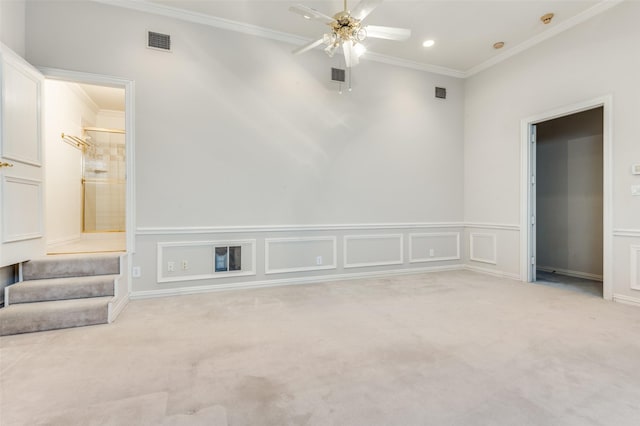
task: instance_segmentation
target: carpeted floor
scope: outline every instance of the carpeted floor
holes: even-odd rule
[[[7,337],[0,339],[1,372],[0,425],[24,425],[403,425],[637,425],[640,418],[640,309],[610,302],[588,295],[487,276],[464,270],[393,278],[225,292],[131,302],[115,324]]]

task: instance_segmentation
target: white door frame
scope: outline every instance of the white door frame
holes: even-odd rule
[[[613,258],[613,228],[612,224],[613,212],[613,174],[612,159],[613,149],[612,126],[612,106],[613,100],[611,95],[602,97],[562,107],[534,116],[521,120],[521,200],[520,204],[521,218],[520,222],[521,230],[520,244],[521,262],[521,281],[532,282],[531,258],[535,256],[532,249],[533,234],[532,217],[536,213],[532,211],[532,198],[534,194],[532,179],[533,174],[530,168],[531,150],[536,148],[530,142],[531,127],[538,123],[600,107],[603,107],[603,297],[607,300],[613,300],[612,262]]]
[[[40,72],[42,72],[46,79],[51,79],[79,83],[118,87],[125,89],[125,127],[126,179],[126,217],[125,221],[126,241],[126,250],[129,255],[135,253],[135,210],[135,123],[134,116],[135,112],[134,103],[134,95],[135,85],[134,81],[111,76],[43,67],[39,67]]]

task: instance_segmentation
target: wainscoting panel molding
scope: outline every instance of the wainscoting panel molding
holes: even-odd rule
[[[496,253],[496,235],[487,233],[470,233],[470,260],[472,261],[491,264],[497,264]]]
[[[636,290],[640,290],[640,245],[632,245],[630,248],[630,288]]]
[[[22,241],[42,237],[43,220],[42,216],[43,206],[43,196],[42,183],[37,180],[27,179],[7,176],[3,176],[1,192],[3,205],[18,205],[22,206],[19,212],[15,211],[12,215],[6,214],[2,217],[3,243]],[[6,209],[4,213],[9,213],[13,209]]]
[[[460,245],[460,232],[440,232],[438,233],[418,233],[409,235],[409,262],[412,263],[457,260],[461,260]]]
[[[256,275],[256,240],[252,239],[242,240],[194,241],[170,242],[163,242],[157,243],[157,283],[199,280],[217,278],[225,278]],[[216,258],[216,247],[232,247],[241,246],[241,253],[240,270],[216,272],[215,262]]]
[[[334,236],[324,236],[320,237],[267,238],[265,238],[265,274],[273,274],[297,272],[303,272],[333,269],[337,269],[337,238]]]
[[[404,258],[403,250],[404,242],[403,234],[383,234],[381,235],[346,235],[343,240],[344,268],[368,267],[375,266],[398,265],[403,264]]]

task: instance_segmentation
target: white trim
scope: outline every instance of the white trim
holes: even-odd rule
[[[630,248],[630,288],[634,290],[640,290],[640,277],[638,273],[638,268],[640,265],[640,245],[631,245]]]
[[[93,0],[93,2],[130,9],[146,13],[154,14],[221,29],[260,37],[299,46],[305,45],[314,40],[308,38],[251,24],[213,16],[183,9],[145,1],[119,0]],[[404,59],[372,52],[368,52],[361,59],[384,63],[407,68],[460,78],[464,78],[467,74],[463,71],[440,66],[420,63]]]
[[[232,278],[244,276],[256,276],[256,239],[243,239],[240,240],[193,241],[169,242],[157,242],[157,283],[160,284],[170,282],[194,281],[206,279],[228,278]],[[228,246],[240,245],[244,244],[251,244],[251,268],[243,270],[237,271],[215,272],[215,251],[211,257],[212,265],[212,270],[210,274],[165,276],[164,263],[164,249],[168,247],[180,247],[209,246],[215,250],[215,246]]]
[[[603,282],[603,276],[601,275],[593,274],[584,272],[569,270],[553,267],[536,265],[536,269],[547,272],[570,277],[582,278],[585,279]]]
[[[125,124],[126,186],[126,242],[127,252],[135,253],[136,220],[135,171],[135,82],[131,80],[105,75],[66,70],[44,67],[38,67],[39,71],[43,74],[46,79],[51,79],[78,83],[82,83],[107,86],[125,88]]]
[[[458,78],[464,78],[468,75],[465,71],[429,64],[421,63],[409,60],[368,51],[360,59],[370,60],[376,62],[422,71]],[[306,44],[314,40],[309,39],[305,44]]]
[[[306,225],[258,225],[236,226],[216,226],[194,227],[141,227],[136,230],[136,235],[165,235],[188,234],[205,234],[238,233],[275,232],[299,232],[322,231],[359,230],[398,229],[420,229],[443,228],[463,228],[465,223],[459,222],[435,222],[431,223],[383,223],[361,224],[328,224]]]
[[[470,233],[470,261],[492,264],[497,264],[497,250],[496,235],[488,233]],[[492,258],[490,259],[480,258],[475,256],[474,251],[474,237],[490,238],[492,241]]]
[[[615,302],[633,306],[640,307],[640,298],[637,298],[624,295],[617,294],[613,294],[611,299]]]
[[[640,238],[640,229],[614,229],[613,231],[613,235],[617,237],[625,237]]]
[[[470,77],[478,73],[506,60],[547,40],[606,11],[622,2],[624,0],[603,0],[586,10],[551,27],[542,33],[527,40],[495,56],[484,62],[469,69],[464,73],[466,78]]]
[[[130,299],[128,295],[126,295],[116,300],[108,303],[108,324],[112,323],[117,318],[127,305]]]
[[[413,61],[372,52],[367,52],[362,59],[459,78],[468,78],[563,32],[601,13],[622,2],[624,0],[604,0],[579,14],[557,24],[540,34],[525,41],[486,61],[467,70],[460,70],[429,64],[420,63]],[[274,30],[250,24],[212,16],[203,13],[195,12],[142,0],[91,0],[97,3],[140,11],[213,27],[261,37],[300,46],[308,44],[312,40],[289,33]]]
[[[158,290],[134,291],[131,295],[131,300],[135,300],[152,298],[213,292],[240,289],[246,289],[270,287],[289,285],[301,285],[367,278],[379,278],[393,276],[421,274],[426,273],[459,270],[465,269],[464,265],[452,265],[417,268],[402,269],[383,271],[374,271],[339,274],[319,276],[311,276],[295,278],[289,278],[255,281],[236,283],[218,284],[177,288],[173,288]]]
[[[507,230],[514,231],[520,231],[520,225],[516,224],[511,224],[489,223],[475,223],[465,222],[465,228],[491,229]]]
[[[439,233],[426,233],[414,234],[416,233],[409,234],[409,263],[436,262],[440,261],[461,260],[460,232],[441,232]],[[413,242],[414,238],[435,237],[439,236],[455,236],[456,240],[456,255],[454,256],[419,258],[413,258]]]
[[[532,269],[530,265],[530,259],[536,255],[532,251],[529,243],[532,237],[530,205],[532,195],[531,174],[529,167],[529,161],[531,149],[529,139],[530,127],[541,122],[578,113],[603,106],[603,299],[612,301],[613,293],[613,170],[613,99],[611,95],[605,96],[554,109],[547,112],[526,118],[521,121],[521,128],[520,205],[520,227],[524,232],[520,233],[521,280],[531,283],[532,277]]]
[[[503,271],[484,268],[474,265],[465,265],[464,269],[471,271],[493,276],[504,278],[512,279],[517,281],[521,281],[520,279],[520,275],[515,273],[511,273]]]
[[[403,234],[380,234],[378,235],[345,235],[343,238],[343,267],[347,268],[368,267],[377,266],[400,265],[404,263],[404,238]],[[347,259],[348,251],[347,244],[349,240],[362,240],[364,239],[398,239],[399,245],[399,259],[396,260],[373,262],[349,263]]]
[[[300,272],[305,272],[322,270],[335,269],[337,268],[337,238],[334,236],[322,236],[320,237],[303,237],[281,238],[267,238],[264,240],[265,248],[265,265],[264,263],[265,274],[274,274]],[[270,249],[269,247],[271,243],[288,242],[308,242],[311,241],[332,241],[332,264],[324,265],[290,268],[272,269],[269,267],[270,263]]]

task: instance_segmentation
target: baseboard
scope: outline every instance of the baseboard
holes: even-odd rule
[[[155,290],[137,291],[131,292],[130,299],[135,300],[183,295],[196,294],[228,290],[262,288],[292,285],[302,285],[318,283],[367,278],[380,278],[392,276],[408,275],[433,272],[460,270],[465,269],[463,264],[405,269],[381,271],[329,275],[256,281],[252,281],[237,283],[219,284]]]
[[[616,302],[624,304],[633,306],[640,307],[640,298],[637,298],[618,294],[614,294],[613,297],[613,301]]]
[[[484,268],[472,265],[464,265],[464,269],[472,271],[490,275],[503,278],[507,278],[519,281],[521,281],[521,278],[519,274],[511,273],[503,271]]]
[[[571,277],[581,278],[586,279],[603,282],[603,276],[594,274],[576,271],[567,270],[558,268],[543,266],[536,266],[536,269],[543,271]]]
[[[108,323],[112,323],[117,318],[127,305],[129,301],[129,297],[125,295],[118,300],[109,304],[108,319]]]

